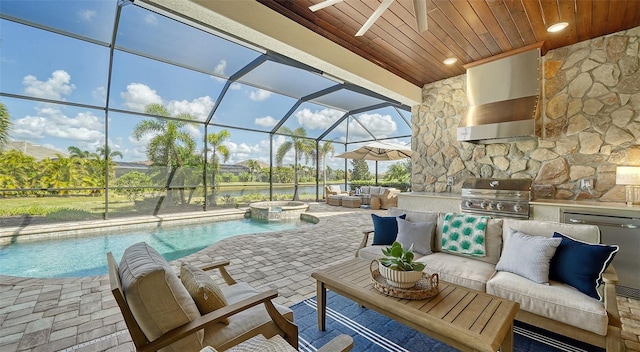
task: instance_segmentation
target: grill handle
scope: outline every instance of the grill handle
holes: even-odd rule
[[[640,227],[640,226],[633,224],[619,224],[604,222],[591,221],[587,221],[580,219],[569,218],[570,223],[585,224],[600,226],[604,226],[617,227],[628,229],[636,229]]]

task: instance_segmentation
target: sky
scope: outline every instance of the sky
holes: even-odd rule
[[[124,154],[122,161],[147,161],[146,145],[151,135],[136,141],[131,134],[137,124],[148,118],[126,112],[143,112],[147,105],[153,103],[162,104],[172,115],[189,114],[200,122],[207,119],[229,77],[260,56],[261,52],[239,45],[134,5],[124,5],[117,30],[111,77],[109,73],[110,45],[116,9],[116,0],[86,0],[80,1],[2,0],[0,26],[0,92],[81,105],[77,106],[57,104],[0,96],[0,101],[6,105],[12,120],[11,140],[25,141],[66,152],[69,145],[93,152],[108,140],[110,149]],[[335,85],[332,81],[315,73],[268,61],[230,85],[213,118],[214,123],[228,126],[231,137],[225,144],[231,153],[228,163],[236,163],[251,159],[269,163],[269,134],[252,132],[231,128],[237,127],[258,131],[270,131],[301,97]],[[351,117],[326,136],[326,140],[344,142],[348,128],[350,142],[370,140],[375,136],[382,139],[410,135],[410,112],[387,107]],[[351,109],[379,103],[383,100],[341,89],[330,96],[302,103],[284,125],[293,130],[302,126],[310,137],[317,138],[346,112],[332,107],[328,102],[338,99]],[[41,24],[82,39],[66,36],[17,23],[3,18],[15,18]],[[203,150],[204,126],[200,124],[186,128],[198,143],[198,149]],[[331,157],[327,164],[333,168],[344,168],[344,160]],[[289,138],[277,134],[273,140],[274,151]],[[410,138],[395,138],[391,140],[408,145]],[[337,154],[344,151],[344,144],[333,144]],[[293,162],[293,151],[284,160],[285,164]],[[207,131],[218,132],[222,127],[210,126]],[[358,148],[359,144],[349,145],[348,150]],[[105,120],[105,106],[111,109]]]

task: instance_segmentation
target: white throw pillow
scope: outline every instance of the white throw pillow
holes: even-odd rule
[[[435,222],[418,222],[414,223],[397,217],[398,229],[398,234],[396,240],[402,244],[404,248],[408,249],[413,243],[414,247],[414,252],[423,255],[427,255],[432,253],[431,246],[433,234],[435,230]]]
[[[550,261],[561,241],[561,238],[551,238],[540,236],[533,236],[509,229],[500,259],[496,265],[496,270],[510,272],[524,277],[537,283],[544,284],[548,284],[549,276]]]

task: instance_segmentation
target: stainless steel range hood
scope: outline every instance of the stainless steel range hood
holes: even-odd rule
[[[534,48],[488,62],[466,65],[467,71],[467,94],[469,105],[468,111],[461,119],[457,132],[457,141],[467,141],[485,143],[495,143],[513,139],[530,138],[540,135],[539,115],[540,69],[540,45],[534,45]]]

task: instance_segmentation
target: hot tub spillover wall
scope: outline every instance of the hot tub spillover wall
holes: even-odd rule
[[[309,205],[302,202],[292,201],[268,201],[264,202],[251,203],[250,205],[251,215],[252,219],[271,220],[300,219],[301,214],[307,211]]]

